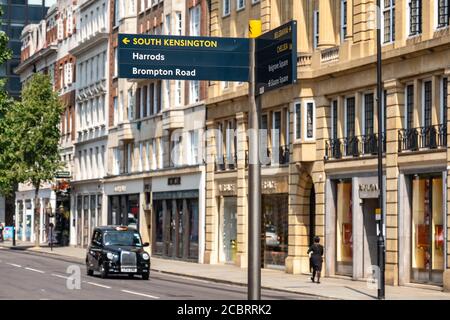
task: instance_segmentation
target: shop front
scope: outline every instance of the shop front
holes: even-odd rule
[[[192,175],[152,178],[152,203],[153,207],[152,224],[152,248],[153,254],[174,259],[178,259],[190,261],[199,261],[203,254],[202,250],[204,238],[204,190],[202,180],[202,174],[194,174]],[[200,189],[191,189],[195,186],[200,186]]]
[[[218,185],[218,189],[219,195],[218,199],[219,217],[219,262],[224,263],[236,264],[237,262],[238,245],[237,236],[238,232],[237,228],[238,222],[237,203],[236,184],[232,181],[221,181]]]
[[[445,240],[446,238],[445,231],[447,227],[445,219],[446,210],[445,202],[446,194],[446,172],[437,172],[431,173],[401,174],[402,200],[400,204],[400,210],[403,214],[399,224],[403,234],[400,238],[400,259],[399,264],[401,284],[410,282],[428,284],[442,285],[443,281],[443,273],[446,268],[445,255],[446,249]]]
[[[73,199],[74,199],[71,222],[71,231],[77,236],[71,238],[71,244],[76,246],[85,247],[89,244],[92,233],[95,227],[103,225],[105,220],[103,218],[103,189],[101,184],[86,184],[84,185],[78,185],[73,187]]]
[[[372,277],[377,263],[377,229],[376,210],[378,206],[379,189],[377,176],[368,174],[363,176],[353,177],[341,177],[337,179],[331,179],[327,181],[326,208],[326,225],[331,226],[327,230],[326,253],[327,273],[348,276],[358,279],[365,279]]]
[[[267,268],[276,268],[284,269],[285,265],[285,261],[288,255],[288,205],[289,201],[288,188],[288,177],[280,178],[263,178],[262,185],[262,211],[261,228],[263,235],[261,240],[262,254],[262,267]]]

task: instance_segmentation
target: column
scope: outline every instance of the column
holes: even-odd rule
[[[206,196],[205,239],[205,245],[204,264],[216,264],[218,261],[218,223],[219,223],[216,197],[215,170],[216,142],[216,135],[217,125],[212,119],[205,122],[207,130],[205,134],[206,144]]]
[[[353,279],[355,280],[364,278],[364,271],[363,267],[364,263],[364,242],[363,225],[364,223],[363,218],[362,203],[360,203],[358,190],[359,184],[358,178],[354,177],[352,180],[352,241],[355,245],[353,247]]]
[[[335,1],[325,0],[319,0],[319,48],[324,49],[336,46],[335,36],[334,23],[333,24],[334,19],[332,2]]]
[[[236,264],[242,268],[247,267],[248,261],[247,262],[248,230],[248,182],[246,176],[246,171],[247,173],[245,156],[248,149],[247,140],[248,119],[246,114],[241,112],[236,115],[237,149],[238,158],[237,169],[237,257]]]
[[[406,214],[406,212],[398,212],[398,179],[399,175],[398,160],[398,131],[402,128],[404,104],[404,85],[396,80],[385,81],[385,87],[387,96],[386,101],[387,128],[386,133],[386,158],[385,162],[386,172],[386,197],[385,201],[386,205],[385,216],[386,232],[385,236],[386,242],[386,284],[393,285],[398,285],[398,214]]]

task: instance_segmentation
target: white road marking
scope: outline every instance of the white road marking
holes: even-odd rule
[[[100,287],[108,289],[111,289],[111,287],[104,285],[99,284],[97,283],[85,281],[82,281],[85,283]]]
[[[136,292],[125,290],[120,290],[123,292],[136,295],[142,296],[154,299],[159,299],[159,297],[154,296],[146,294]]]
[[[24,269],[31,271],[41,273],[46,273],[43,271],[27,267]]]
[[[61,278],[66,279],[68,279],[68,277],[56,274],[51,274],[52,276]]]
[[[21,265],[10,263],[6,263],[9,265],[14,266],[19,268],[23,267]]]

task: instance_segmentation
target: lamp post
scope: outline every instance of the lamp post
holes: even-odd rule
[[[46,208],[46,213],[48,217],[49,224],[50,230],[49,245],[50,243],[51,252],[53,249],[53,228],[54,226],[53,221],[54,215],[52,211],[52,207],[50,201],[49,201]]]
[[[377,249],[379,273],[378,296],[379,300],[385,300],[385,250],[384,227],[384,217],[383,180],[383,169],[382,165],[383,151],[383,134],[382,130],[383,128],[382,95],[382,64],[381,31],[381,21],[382,17],[380,4],[380,0],[377,0],[377,41],[377,89],[378,123],[378,173],[379,195],[378,222],[378,230]]]

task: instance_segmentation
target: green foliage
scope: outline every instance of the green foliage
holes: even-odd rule
[[[28,81],[22,91],[22,102],[16,103],[9,113],[9,123],[13,129],[10,144],[11,153],[15,160],[11,165],[10,169],[17,177],[20,182],[31,182],[37,190],[42,182],[50,181],[54,178],[56,171],[62,168],[59,151],[60,132],[59,127],[63,107],[56,92],[53,91],[51,81],[49,76],[43,74],[37,73]]]

